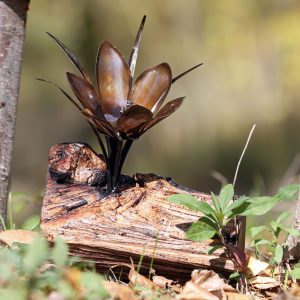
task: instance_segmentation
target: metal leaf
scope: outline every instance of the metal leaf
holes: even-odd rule
[[[84,108],[88,109],[95,115],[103,119],[104,117],[99,104],[100,102],[99,97],[93,86],[85,79],[78,76],[74,74],[67,72],[67,78],[74,93],[83,106]]]
[[[82,109],[76,101],[68,94],[61,88],[59,86],[52,82],[41,78],[37,78],[37,80],[48,83],[52,85],[61,91],[76,108],[81,111]]]
[[[77,68],[83,77],[90,83],[91,83],[91,80],[87,72],[83,66],[81,64],[78,59],[66,45],[50,33],[48,31],[47,33],[62,49],[70,59]]]
[[[122,137],[128,137],[137,138],[139,135],[140,128],[146,123],[147,123],[152,119],[153,115],[151,111],[141,106],[137,105],[133,105],[123,113],[118,120],[117,125],[118,130],[120,133]]]
[[[202,65],[203,65],[203,63],[199,63],[201,64],[198,64],[195,66],[185,71],[174,78],[172,80],[172,84],[176,81],[190,72],[195,69]]]
[[[101,107],[105,116],[110,122],[114,123],[120,115],[120,112],[126,108],[130,85],[130,70],[128,65],[118,50],[108,42],[104,41],[99,48],[96,65],[97,80],[101,102]]]
[[[143,106],[148,109],[153,111],[153,108],[157,109],[159,108],[157,104],[159,102],[161,106],[161,104],[170,89],[172,77],[171,70],[170,66],[166,62],[156,66],[143,72],[137,79],[131,91],[129,98],[133,103]]]
[[[129,60],[129,64],[131,76],[133,79],[138,53],[142,34],[144,26],[146,19],[146,15],[144,15],[142,20],[138,31],[136,37],[134,45],[131,52]]]
[[[181,97],[167,103],[156,115],[149,123],[144,126],[142,130],[142,134],[144,133],[152,127],[166,118],[175,112],[182,104],[185,97]]]
[[[92,112],[88,109],[83,109],[81,112],[93,125],[102,133],[110,137],[117,138],[118,138],[112,126],[108,121],[98,118],[92,114]]]

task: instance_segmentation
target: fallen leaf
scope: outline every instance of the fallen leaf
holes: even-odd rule
[[[155,275],[152,279],[154,286],[155,287],[162,289],[166,289],[166,288],[171,286],[173,282],[173,280],[168,279],[162,276],[160,276]]]
[[[249,259],[246,271],[247,274],[254,277],[261,273],[269,267],[269,264],[258,259],[255,259],[257,258],[251,256]]]
[[[229,292],[237,292],[233,287],[226,283],[225,283],[224,279],[220,278],[218,274],[211,270],[194,270],[192,273],[191,278],[192,276],[192,282],[194,282],[199,287],[207,289],[208,291],[212,291],[223,290]]]
[[[116,282],[112,282],[105,281],[103,284],[105,288],[109,293],[112,299],[127,300],[133,300],[137,299],[134,294],[134,293],[131,288],[123,284],[120,284]]]
[[[9,246],[10,247],[15,243],[29,244],[33,242],[38,236],[38,233],[36,232],[31,231],[27,230],[8,230],[0,232],[0,242],[1,242]]]
[[[256,277],[249,279],[249,283],[256,287],[256,288],[261,289],[269,289],[280,286],[282,284],[274,278],[269,276],[256,276]]]
[[[210,292],[206,289],[200,287],[191,281],[190,281],[186,283],[180,295],[177,296],[176,299],[181,300],[199,300],[203,299],[208,300],[219,300],[219,298],[212,293]]]
[[[140,274],[136,271],[132,260],[131,261],[130,271],[128,277],[128,278],[132,286],[136,286],[135,285],[143,287],[152,288],[154,287],[153,282],[144,276]]]
[[[227,298],[225,299],[228,300],[257,300],[255,299],[259,300],[261,299],[252,295],[247,295],[235,293],[226,293]]]

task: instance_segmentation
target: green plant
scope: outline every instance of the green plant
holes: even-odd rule
[[[49,295],[56,295],[64,299],[85,299],[89,300],[106,298],[108,295],[102,284],[103,277],[94,272],[84,271],[74,267],[74,260],[71,260],[68,255],[68,247],[62,240],[58,238],[53,248],[50,248],[45,240],[39,237],[29,245],[16,244],[11,248],[0,246],[0,299],[16,299],[20,300],[31,299],[48,299]]]
[[[32,214],[19,224],[17,224],[17,217],[19,217],[28,205],[32,205],[34,201],[32,198],[28,197],[25,193],[17,192],[10,192],[8,197],[7,214],[7,220],[5,221],[0,214],[0,221],[2,226],[4,230],[13,229],[19,229],[39,231],[40,217],[38,214]]]
[[[224,187],[223,188],[218,196],[211,192],[211,197],[212,203],[210,204],[187,194],[179,194],[173,195],[168,198],[168,201],[185,206],[192,210],[203,212],[203,215],[197,222],[193,223],[186,233],[186,238],[196,241],[206,240],[218,235],[222,245],[209,248],[207,252],[212,253],[220,247],[226,247],[236,267],[237,271],[243,271],[247,265],[247,260],[246,255],[242,249],[238,247],[236,237],[233,241],[226,232],[226,227],[229,222],[236,221],[239,216],[258,216],[263,215],[269,211],[278,203],[283,200],[290,200],[295,198],[299,191],[299,185],[291,185],[280,188],[277,194],[273,196],[251,197],[242,197],[236,200],[233,200],[234,192],[233,185],[229,184]]]
[[[287,262],[284,255],[288,249],[289,245],[288,239],[289,235],[296,237],[300,237],[300,232],[292,228],[285,226],[283,222],[285,220],[293,214],[286,212],[282,212],[275,221],[271,221],[269,226],[263,226],[265,225],[250,228],[250,232],[252,240],[249,247],[254,247],[255,249],[256,256],[259,257],[259,250],[263,247],[267,247],[268,254],[269,258],[269,263],[272,267],[273,272],[277,265],[285,270],[285,267]],[[295,267],[290,273],[292,277],[300,278],[300,271],[299,267]],[[269,239],[265,238],[266,234],[270,236]]]

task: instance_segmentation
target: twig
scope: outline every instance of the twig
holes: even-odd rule
[[[240,165],[247,148],[249,143],[254,130],[256,126],[256,125],[255,123],[252,127],[252,128],[250,132],[244,148],[237,165],[233,181],[233,188],[235,185],[236,181]]]

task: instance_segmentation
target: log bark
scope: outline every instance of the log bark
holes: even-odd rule
[[[0,0],[0,214],[4,220],[6,219],[7,203],[9,188],[9,179],[10,177],[15,125],[18,97],[23,45],[27,12],[29,4],[29,0]],[[0,221],[0,230],[4,229]]]
[[[154,268],[158,275],[164,275],[173,279],[182,281],[190,278],[191,271],[196,268],[212,269],[226,275],[234,269],[232,262],[228,260],[222,248],[211,255],[205,253],[208,247],[218,241],[193,242],[185,238],[185,232],[192,223],[199,219],[201,213],[189,210],[182,206],[171,203],[166,200],[168,196],[179,193],[188,193],[206,201],[210,201],[210,196],[176,184],[172,179],[150,174],[136,174],[132,177],[122,175],[120,187],[118,193],[107,195],[102,191],[101,187],[105,182],[105,164],[86,144],[61,144],[51,147],[49,161],[49,169],[41,216],[41,231],[50,241],[54,241],[57,236],[61,236],[69,245],[71,254],[96,263],[97,269],[102,272],[107,272],[109,268],[117,264],[130,264],[130,257],[136,264],[142,254],[144,258],[141,272],[149,272],[149,263],[154,256]],[[229,227],[228,232],[234,229]]]

